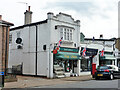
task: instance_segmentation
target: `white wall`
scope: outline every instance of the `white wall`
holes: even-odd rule
[[[48,24],[41,24],[39,25],[38,26],[38,55],[37,53],[38,57],[37,61],[38,63],[37,67],[38,73],[38,75],[48,76],[49,69],[48,65],[49,61],[48,63],[49,56],[48,58],[49,47],[50,43],[49,45],[49,36],[50,38],[49,33],[49,29]],[[45,52],[43,49],[43,45],[46,45],[47,46]]]
[[[35,34],[35,27],[25,27],[25,28],[9,32],[12,33],[12,44],[10,46],[9,60],[8,63],[10,69],[12,66],[12,65],[16,65],[22,63],[23,63],[23,74],[28,74],[35,75],[35,37],[36,39]],[[23,41],[22,40],[23,48],[24,49],[17,49],[17,45],[19,44],[16,44],[17,34],[18,31],[20,31],[20,37],[21,37]]]

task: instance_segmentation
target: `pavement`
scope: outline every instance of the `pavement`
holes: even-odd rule
[[[41,86],[47,86],[60,84],[71,83],[79,81],[84,81],[93,79],[92,78],[92,76],[90,75],[86,75],[82,76],[74,77],[69,77],[54,79],[49,79],[41,77],[26,76],[17,76],[18,79],[17,82],[7,82],[4,84],[4,88],[29,88]]]

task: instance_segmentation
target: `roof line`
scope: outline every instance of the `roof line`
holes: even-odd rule
[[[117,39],[95,39],[94,40],[95,41],[113,41]],[[91,39],[92,38],[85,38],[85,40],[92,40],[94,39]]]
[[[33,23],[20,26],[12,28],[9,30],[12,31],[18,29],[19,29],[29,26],[33,26],[39,24],[47,23],[47,19],[45,20]]]

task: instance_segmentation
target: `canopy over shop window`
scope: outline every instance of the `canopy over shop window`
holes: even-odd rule
[[[78,53],[65,52],[58,52],[55,56],[56,59],[63,59],[76,60],[81,59],[80,54]]]
[[[109,55],[105,54],[104,56],[100,56],[100,59],[103,60],[114,60],[117,59],[113,56],[115,55]]]

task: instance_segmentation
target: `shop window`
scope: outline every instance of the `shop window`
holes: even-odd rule
[[[91,69],[91,60],[89,59],[82,59],[81,62],[81,71],[90,71]]]
[[[100,63],[100,65],[112,65],[112,60],[104,60],[106,61],[101,60]]]

